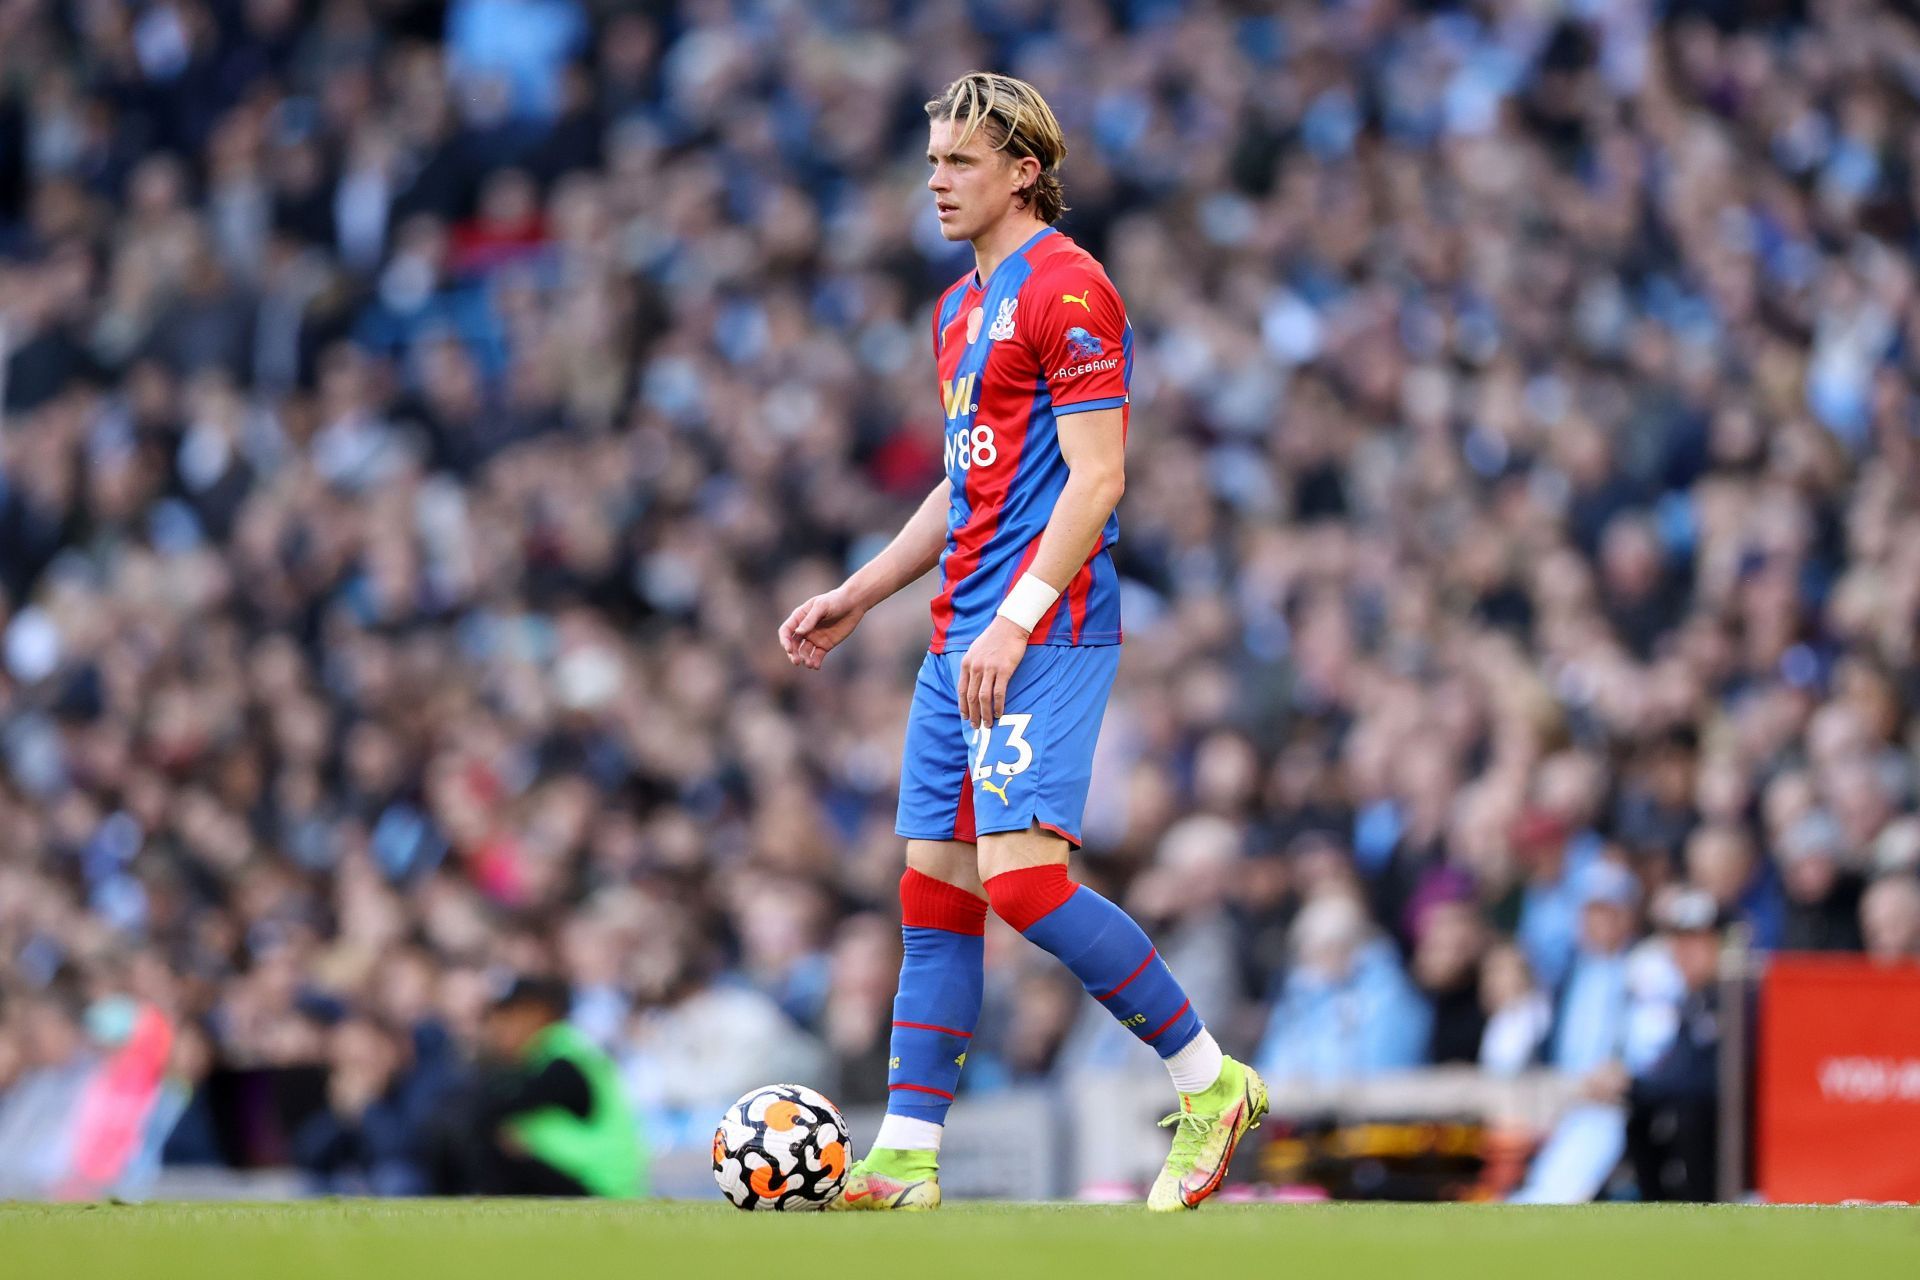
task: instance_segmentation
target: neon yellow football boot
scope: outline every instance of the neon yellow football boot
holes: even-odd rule
[[[893,1210],[920,1211],[937,1209],[941,1202],[936,1153],[932,1151],[875,1149],[849,1169],[842,1192],[827,1206],[831,1211]]]
[[[1161,1121],[1161,1126],[1175,1128],[1172,1150],[1149,1194],[1147,1206],[1150,1211],[1169,1212],[1195,1208],[1220,1187],[1241,1139],[1258,1125],[1268,1108],[1268,1090],[1256,1071],[1227,1056],[1218,1080],[1203,1093],[1181,1095],[1181,1109]]]

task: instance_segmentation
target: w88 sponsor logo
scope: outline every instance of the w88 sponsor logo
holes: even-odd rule
[[[945,468],[951,472],[956,466],[963,471],[976,467],[991,467],[998,458],[994,431],[990,426],[978,425],[969,429],[963,428],[945,437]]]

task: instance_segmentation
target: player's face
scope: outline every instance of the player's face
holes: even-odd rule
[[[955,145],[963,130],[963,122],[950,119],[931,121],[928,156],[931,172],[926,185],[934,195],[942,236],[950,241],[975,240],[1016,207],[1013,193],[1022,186],[1022,174],[1007,154],[990,146],[983,130],[976,130],[963,146]]]

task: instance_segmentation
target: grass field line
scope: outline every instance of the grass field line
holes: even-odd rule
[[[0,1205],[0,1273],[9,1279],[234,1280],[427,1280],[521,1280],[751,1275],[760,1280],[898,1276],[905,1280],[1002,1280],[1085,1275],[1104,1280],[1201,1277],[1325,1276],[1345,1280],[1524,1276],[1536,1280],[1592,1276],[1611,1280],[1920,1277],[1920,1209],[1890,1212],[1869,1207],[1607,1206],[1553,1208],[1459,1205],[1211,1205],[1196,1213],[1162,1218],[1133,1205],[957,1203],[934,1214],[749,1214],[716,1202],[412,1201],[327,1200],[282,1204]]]

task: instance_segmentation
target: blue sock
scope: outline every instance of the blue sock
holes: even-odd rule
[[[904,954],[894,1009],[890,1044],[888,1113],[943,1124],[955,1093],[973,1031],[979,1018],[983,993],[984,927],[987,903],[974,895],[909,868],[901,882]]]
[[[1144,1043],[1150,1044],[1162,1058],[1170,1057],[1198,1036],[1203,1027],[1190,1001],[1143,931],[1124,911],[1095,892],[1068,879],[1064,865],[1025,868],[995,876],[986,885],[993,909],[1026,937],[1061,960],[1089,992]]]

